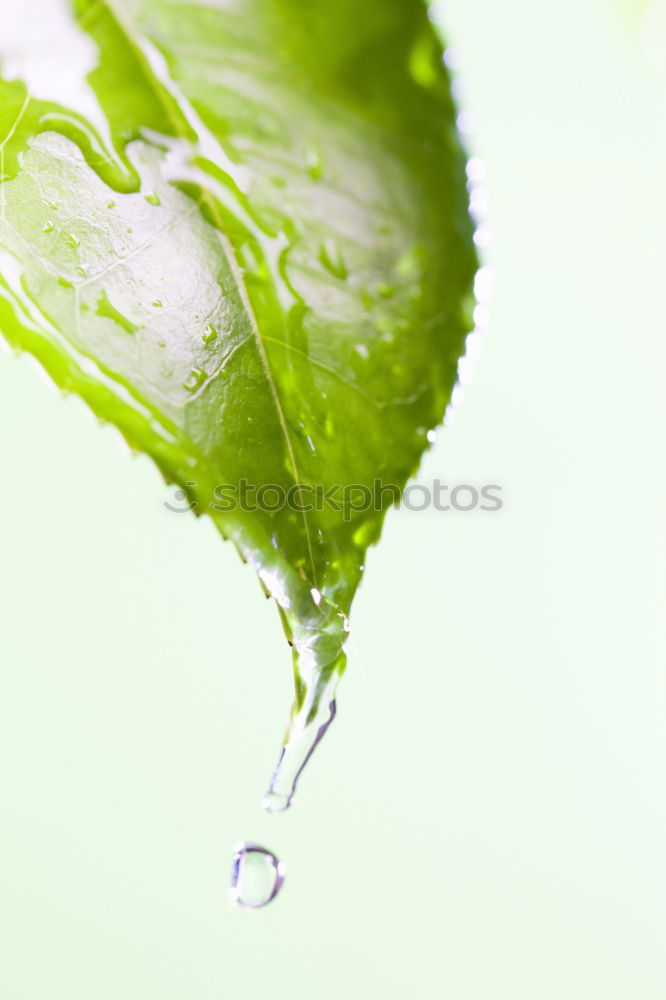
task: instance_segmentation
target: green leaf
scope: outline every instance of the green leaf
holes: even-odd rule
[[[114,422],[132,446],[151,455],[168,481],[178,483],[255,568],[266,590],[276,599],[295,654],[296,701],[290,739],[322,720],[343,665],[347,615],[362,574],[366,548],[378,538],[391,489],[368,506],[366,489],[376,493],[376,481],[401,488],[417,467],[431,428],[442,420],[471,321],[471,287],[476,265],[465,183],[465,167],[440,43],[419,0],[104,0],[6,0],[0,57],[0,328],[11,344],[34,354],[58,385],[81,395],[99,417]],[[239,509],[241,483],[263,490],[263,509]],[[316,486],[338,498],[313,510],[293,509],[313,501]],[[357,484],[341,510],[341,490]],[[270,511],[291,490],[292,504]]]

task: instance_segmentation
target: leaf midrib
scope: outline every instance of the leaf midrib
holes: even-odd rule
[[[243,277],[241,268],[232,245],[224,230],[217,203],[202,185],[202,196],[215,222],[218,236],[238,289],[243,308],[247,316],[265,377],[269,388],[283,438],[294,481],[297,485],[300,481],[300,475],[295,453],[284,411],[261,332]],[[144,81],[159,102],[178,136],[183,139],[189,138],[181,120],[174,114],[169,102],[165,101],[162,88],[155,85],[154,77],[148,66],[140,34],[134,26],[128,13],[117,0],[100,0],[91,6],[79,20],[79,24],[95,12],[105,7],[125,37],[126,43],[135,51]],[[4,175],[4,151],[24,116],[31,99],[29,88],[25,99],[10,129],[0,144],[0,175]],[[313,585],[317,588],[317,578],[309,524],[306,512],[302,511],[302,519]],[[5,201],[3,192],[1,209],[4,216]],[[0,187],[4,187],[4,182],[0,178]]]
[[[261,332],[243,278],[241,268],[232,245],[225,233],[217,204],[206,189],[202,186],[202,198],[206,203],[216,223],[216,228],[239,291],[241,300],[251,327],[264,373],[267,380],[284,440],[295,484],[300,483],[300,475],[296,458],[284,411]],[[102,0],[126,37],[127,41],[138,53],[144,79],[152,90],[181,138],[186,138],[181,121],[174,116],[170,104],[164,100],[162,88],[155,86],[152,73],[144,67],[146,59],[140,40],[140,33],[134,29],[123,8],[116,0]],[[313,584],[317,588],[317,576],[315,566],[309,525],[306,512],[301,511]]]

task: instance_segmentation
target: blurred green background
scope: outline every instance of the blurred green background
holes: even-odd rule
[[[338,720],[312,762],[290,815],[266,817],[257,806],[275,760],[290,701],[290,660],[274,607],[263,600],[256,580],[208,523],[164,510],[169,493],[146,458],[130,460],[112,428],[99,429],[78,400],[61,401],[26,361],[0,355],[3,486],[0,501],[2,643],[0,682],[0,994],[4,1000],[317,1000],[420,997],[464,1000],[662,1000],[666,994],[666,879],[664,583],[664,235],[666,231],[666,5],[613,0],[546,3],[447,0],[447,29],[459,53],[462,102],[474,117],[471,150],[487,162],[495,291],[489,335],[462,407],[425,462],[419,479],[504,486],[502,512],[390,513],[381,547],[372,552],[352,620],[351,663],[340,691]],[[282,896],[264,912],[239,912],[226,903],[232,846],[239,839],[263,840],[289,868]]]

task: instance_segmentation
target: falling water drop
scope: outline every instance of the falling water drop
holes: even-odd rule
[[[276,897],[282,887],[285,875],[285,867],[272,852],[257,844],[251,843],[239,843],[234,850],[230,895],[232,903],[242,908],[254,909],[264,907]]]

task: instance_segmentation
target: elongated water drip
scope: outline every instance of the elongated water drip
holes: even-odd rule
[[[311,591],[315,596],[314,609],[319,618],[312,627],[301,630],[300,634],[292,633],[295,697],[290,720],[277,763],[261,805],[270,813],[284,811],[291,805],[299,779],[305,767],[336,715],[336,689],[346,665],[344,643],[348,635],[348,624],[346,618],[322,599],[318,591]]]
[[[279,759],[267,791],[262,801],[262,806],[269,812],[285,811],[292,803],[299,778],[317,746],[327,731],[336,714],[336,702],[332,696],[322,707],[313,720],[303,725],[294,727],[288,741],[283,745]],[[337,676],[332,687],[337,686]]]

